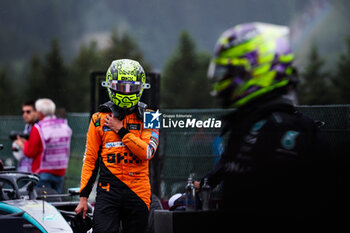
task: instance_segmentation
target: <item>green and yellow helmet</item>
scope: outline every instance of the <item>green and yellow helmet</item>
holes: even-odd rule
[[[146,76],[144,71],[141,65],[136,61],[129,59],[120,59],[118,60],[114,60],[108,69],[106,75],[106,81],[102,83],[102,86],[107,88],[110,100],[116,105],[121,108],[127,109],[136,106],[142,95],[144,89],[149,89],[149,84],[146,84]]]
[[[238,25],[227,30],[221,35],[215,47],[214,56],[209,67],[208,73],[208,77],[215,82],[214,89],[212,93],[222,100],[223,107],[231,107],[235,108],[243,106],[252,101],[284,87],[296,81],[293,65],[294,56],[291,50],[288,36],[289,32],[288,27],[277,25],[262,23],[247,23]]]

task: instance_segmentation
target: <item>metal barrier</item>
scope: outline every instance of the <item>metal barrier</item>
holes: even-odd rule
[[[170,198],[175,193],[183,193],[188,177],[191,176],[195,179],[201,179],[214,165],[218,160],[225,143],[225,138],[219,138],[221,129],[209,128],[191,129],[179,128],[163,128],[161,131],[161,138],[160,143],[161,147],[160,158],[162,166],[161,175],[161,192],[159,196],[164,199]],[[334,163],[336,168],[331,170],[337,172],[337,181],[341,186],[345,181],[345,176],[346,167],[349,162],[347,158],[350,153],[350,105],[330,105],[326,106],[302,106],[298,107],[300,111],[308,115],[315,120],[325,122],[321,129],[330,145]],[[202,110],[163,110],[162,113],[172,115],[176,114],[183,115],[190,114],[192,118],[203,119],[213,118],[218,119],[220,115],[224,115],[230,111],[222,109],[204,109]]]
[[[192,128],[170,127],[160,129],[160,143],[158,157],[153,159],[160,163],[154,169],[160,169],[160,182],[153,182],[152,175],[151,170],[151,182],[153,190],[160,190],[155,194],[163,199],[167,199],[172,195],[179,192],[183,192],[187,178],[190,175],[196,179],[200,178],[210,170],[218,159],[225,143],[225,138],[219,138],[221,128]],[[326,122],[322,128],[332,148],[334,159],[341,161],[346,158],[350,151],[350,105],[331,105],[327,106],[300,106],[299,109],[316,120]],[[73,131],[71,146],[71,156],[65,180],[65,189],[69,187],[78,187],[80,183],[80,177],[83,155],[85,150],[86,134],[89,123],[89,113],[67,113],[67,119],[69,124]],[[8,136],[11,130],[23,131],[24,126],[23,119],[19,116],[0,116],[0,144],[4,144],[4,148],[0,153],[0,157],[6,164],[15,163],[11,149],[11,142]],[[229,112],[229,110],[219,109],[209,109],[185,110],[177,109],[175,110],[161,110],[162,116],[171,115],[179,116],[175,119],[185,119],[188,115],[198,120],[215,119],[219,119],[220,116]],[[345,164],[337,163],[341,170]]]

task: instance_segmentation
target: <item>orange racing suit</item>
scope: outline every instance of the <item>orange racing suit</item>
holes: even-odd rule
[[[81,176],[81,197],[88,197],[91,191],[94,182],[96,178],[98,168],[100,168],[99,188],[103,191],[109,192],[113,185],[116,187],[115,191],[119,188],[117,183],[121,181],[124,184],[144,202],[149,210],[150,206],[151,188],[150,186],[148,161],[153,157],[157,148],[159,140],[159,133],[158,129],[144,129],[143,124],[142,115],[134,111],[123,116],[123,121],[124,127],[120,129],[117,134],[104,124],[107,114],[111,114],[111,110],[106,112],[97,112],[92,116],[87,135],[86,150],[84,157],[84,161]]]

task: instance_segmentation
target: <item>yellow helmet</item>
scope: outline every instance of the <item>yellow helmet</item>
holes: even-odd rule
[[[116,105],[121,108],[131,108],[137,105],[140,99],[144,89],[150,88],[150,85],[145,83],[146,81],[146,76],[144,71],[141,65],[136,61],[129,59],[120,59],[118,60],[114,60],[108,69],[106,75],[106,81],[102,82],[102,86],[107,87],[108,92],[110,100]]]

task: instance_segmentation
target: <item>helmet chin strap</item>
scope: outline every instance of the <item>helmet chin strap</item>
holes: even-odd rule
[[[130,108],[121,108],[117,106],[116,106],[118,110],[119,116],[119,117],[123,118],[119,120],[125,119],[124,118],[125,116],[133,113],[135,109],[138,106],[134,106]]]
[[[138,104],[130,108],[121,108],[116,105],[111,101],[109,101],[99,106],[98,111],[103,112],[109,112],[111,111],[114,117],[119,118],[117,119],[122,120],[124,119],[126,115],[133,114],[131,113],[136,112],[137,118],[138,116],[141,120],[143,117],[143,113],[145,110],[147,106],[146,104],[142,102],[138,102]]]
[[[122,108],[116,107],[121,110],[121,114],[123,115],[123,119],[126,115],[133,114],[131,113],[135,112],[138,118],[143,119],[143,112],[144,114],[146,107],[147,109],[147,104],[144,103],[139,101],[138,104],[130,108]]]
[[[114,117],[118,118],[119,120],[123,120],[125,116],[125,114],[121,114],[124,112],[120,110],[122,109],[120,108],[113,103],[112,101],[109,101],[99,106],[98,111],[102,112],[106,112],[111,111]]]

